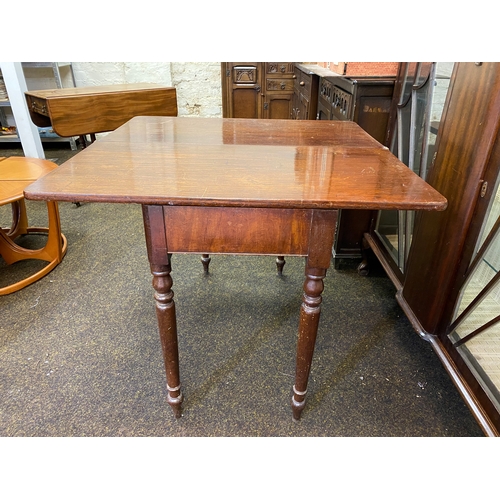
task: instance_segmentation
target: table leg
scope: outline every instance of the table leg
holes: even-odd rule
[[[306,277],[303,288],[304,291],[300,314],[297,349],[296,368],[295,384],[293,388],[292,404],[293,420],[298,421],[305,406],[305,398],[317,333],[320,315],[320,306],[322,299],[321,294],[324,288],[323,280],[326,275],[326,269],[318,268],[313,268],[306,264]]]
[[[19,235],[23,234],[27,234],[28,230],[28,220],[27,216],[25,202],[23,197],[22,199],[12,203],[11,205],[12,209],[12,225],[10,229],[7,234],[11,239],[15,239]]]
[[[202,254],[201,261],[203,265],[204,270],[204,274],[207,275],[209,274],[209,265],[211,261],[209,254]]]
[[[183,397],[180,387],[179,362],[175,303],[173,299],[174,294],[170,287],[172,287],[171,268],[170,264],[166,265],[157,265],[151,264],[151,271],[153,275],[153,287],[155,291],[156,309],[161,342],[165,367],[166,371],[168,396],[167,401],[172,408],[176,418],[180,418],[182,413],[182,406]]]
[[[281,276],[282,275],[284,266],[286,262],[284,256],[278,256],[276,259],[277,271],[279,276]]]
[[[181,405],[183,400],[180,385],[178,348],[175,304],[173,299],[171,271],[171,254],[168,250],[166,241],[164,219],[162,206],[142,205],[146,242],[151,271],[153,275],[153,287],[155,291],[156,311],[166,373],[168,394],[167,401],[172,408],[176,418],[181,417],[182,411]]]

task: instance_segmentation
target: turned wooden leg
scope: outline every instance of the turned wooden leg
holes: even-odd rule
[[[298,421],[304,408],[308,381],[316,339],[320,315],[321,294],[324,288],[323,280],[326,275],[326,270],[319,268],[311,268],[306,265],[306,278],[303,287],[304,291],[299,320],[295,381],[293,388],[292,404],[293,420]]]
[[[282,276],[284,266],[286,262],[284,256],[278,256],[276,259],[277,271],[279,276]]]
[[[209,274],[209,266],[211,259],[209,255],[210,254],[202,254],[201,261],[203,265],[204,270],[204,274],[207,275]]]
[[[175,306],[173,298],[174,294],[170,287],[172,287],[171,268],[170,264],[166,265],[155,265],[151,264],[151,271],[153,275],[153,287],[155,291],[156,310],[166,372],[168,393],[167,400],[173,411],[176,418],[180,418],[182,414],[182,406],[183,396],[181,390],[179,371],[179,363],[177,333]]]

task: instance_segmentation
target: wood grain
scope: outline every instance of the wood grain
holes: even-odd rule
[[[176,88],[152,84],[142,83],[140,84],[128,84],[40,90],[26,92],[27,105],[33,122],[38,126],[43,127],[51,126],[57,134],[63,137],[69,137],[111,131],[119,127],[133,117],[138,115],[151,116],[177,116]]]
[[[164,211],[168,252],[194,252],[259,254],[274,255],[307,255],[311,228],[312,210],[268,209],[207,207],[165,206]]]

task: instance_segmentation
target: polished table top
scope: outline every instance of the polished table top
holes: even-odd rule
[[[107,136],[96,142],[26,189],[25,194],[27,199],[90,202],[110,202],[169,205],[260,207],[275,208],[348,208],[445,210],[446,199],[411,171],[393,155],[353,122],[327,121],[265,120],[176,117],[140,117],[134,118]]]

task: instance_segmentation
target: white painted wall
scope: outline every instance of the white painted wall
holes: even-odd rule
[[[128,83],[157,83],[177,88],[178,116],[222,117],[222,110],[221,67],[220,62],[81,62],[73,62],[73,69],[77,86],[89,86]]]

